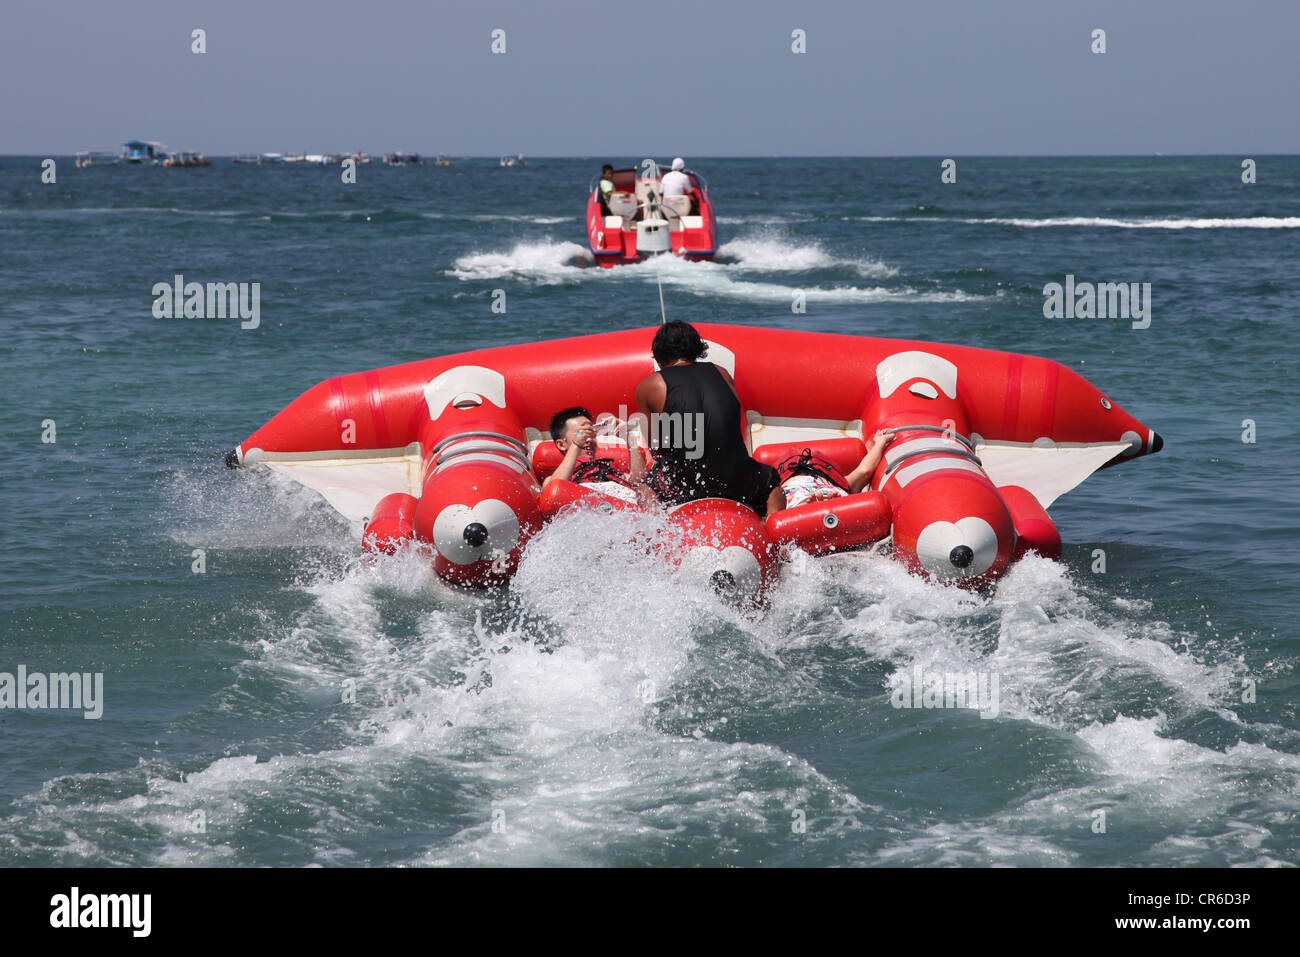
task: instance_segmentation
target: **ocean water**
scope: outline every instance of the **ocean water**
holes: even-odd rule
[[[357,185],[343,186],[337,169],[216,166],[200,169],[58,167],[57,184],[41,184],[38,157],[0,160],[0,443],[0,671],[103,673],[103,717],[70,710],[0,710],[0,865],[1300,865],[1299,484],[1297,254],[1300,250],[1300,158],[1258,156],[1258,183],[1240,182],[1240,157],[958,159],[958,183],[941,184],[939,159],[697,159],[721,219],[718,261],[590,269],[583,227],[585,188],[601,162],[641,158],[539,159],[520,169],[454,158],[452,168],[362,166]],[[443,587],[416,555],[361,560],[359,531],[313,495],[260,470],[226,471],[221,456],[303,390],[328,376],[480,347],[655,324],[659,273],[670,318],[952,342],[1047,356],[1076,368],[1165,438],[1164,452],[1093,476],[1051,510],[1066,540],[1063,562],[1027,558],[987,594],[926,583],[875,552],[793,561],[766,616],[739,615],[620,546],[629,529],[575,517],[540,534],[509,589],[477,596]],[[192,281],[261,282],[261,324],[153,317],[151,287],[180,273]],[[1152,322],[1043,318],[1043,284],[1078,281],[1152,283]],[[894,708],[890,698],[915,670],[997,675],[1000,711]]]

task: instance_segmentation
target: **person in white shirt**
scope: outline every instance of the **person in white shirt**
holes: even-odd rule
[[[679,157],[673,160],[671,171],[662,176],[661,180],[662,196],[667,197],[691,194],[692,184],[691,178],[684,172],[685,162],[683,158]]]

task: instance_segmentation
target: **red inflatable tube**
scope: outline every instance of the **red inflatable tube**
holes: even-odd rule
[[[806,448],[828,459],[846,475],[855,470],[867,451],[861,439],[849,437],[842,438],[773,444],[761,446],[752,455],[757,461],[776,467],[780,461],[793,454],[797,454]]]
[[[870,491],[823,501],[810,503],[778,512],[768,518],[765,529],[777,545],[794,545],[813,555],[817,555],[863,547],[890,535],[892,512],[888,499],[880,492]]]
[[[580,484],[565,480],[556,479],[547,484],[537,501],[543,518],[548,521],[564,509],[571,507],[580,507],[594,509],[608,513],[617,510],[637,509],[636,504],[609,496]]]
[[[1061,557],[1061,537],[1058,529],[1038,500],[1027,490],[1018,486],[1003,486],[998,489],[1010,513],[1018,537],[1015,558],[1019,560],[1027,551],[1033,551],[1047,558],[1055,560]]]
[[[670,510],[669,523],[681,531],[681,543],[672,561],[680,566],[682,574],[700,582],[709,582],[718,594],[726,599],[760,604],[775,580],[779,567],[776,549],[758,515],[746,506],[730,500],[711,498],[684,503]]]
[[[392,555],[401,544],[414,536],[414,519],[418,500],[408,493],[392,493],[381,499],[374,509],[363,534],[363,547],[370,551],[377,551]]]
[[[895,556],[910,568],[940,580],[959,580],[972,585],[999,576],[1013,560],[1017,535],[1004,500],[986,476],[978,470],[958,471],[943,467],[951,463],[940,459],[934,471],[912,480],[904,473],[900,482],[892,474],[886,486],[894,505],[893,537]]]

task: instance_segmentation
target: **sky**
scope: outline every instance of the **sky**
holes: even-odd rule
[[[208,0],[4,0],[0,7],[0,154],[62,155],[85,149],[116,151],[127,138],[157,139],[176,149],[222,155],[245,152],[410,151],[466,156],[526,155],[884,156],[1300,153],[1300,3],[1295,0],[893,0],[719,0],[460,2],[401,0]],[[192,53],[194,29],[206,31],[206,53]],[[1092,53],[1095,29],[1105,30],[1106,53]],[[492,31],[504,30],[505,53],[492,53]],[[804,31],[806,53],[792,52],[794,30]]]

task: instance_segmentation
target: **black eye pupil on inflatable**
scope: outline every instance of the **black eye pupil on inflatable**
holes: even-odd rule
[[[949,558],[952,565],[959,568],[964,568],[970,565],[974,558],[974,551],[968,546],[964,545],[960,545],[953,548],[950,553]]]
[[[733,591],[736,587],[736,581],[732,573],[724,569],[716,570],[712,575],[710,579],[715,590],[720,593],[725,593]]]
[[[488,529],[481,523],[475,522],[467,525],[463,532],[463,539],[470,545],[476,547],[481,545],[488,540]]]

